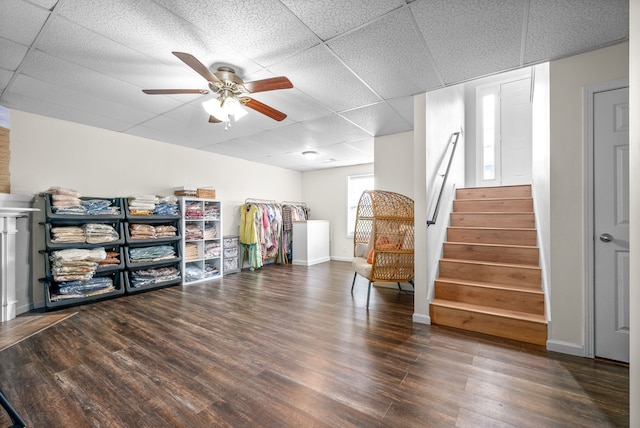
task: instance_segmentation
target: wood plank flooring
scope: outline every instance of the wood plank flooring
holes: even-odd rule
[[[63,310],[77,314],[0,352],[0,387],[29,427],[247,427],[426,427],[599,427],[628,426],[629,390],[628,367],[549,352],[542,347],[445,328],[412,323],[413,293],[374,286],[369,311],[365,309],[367,282],[359,277],[352,296],[350,290],[353,272],[349,263],[330,262],[308,267],[268,265],[259,270],[230,275],[219,281],[182,287],[178,286]],[[9,426],[9,418],[2,412],[0,426]]]

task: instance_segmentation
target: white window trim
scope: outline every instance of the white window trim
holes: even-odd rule
[[[347,176],[346,207],[347,207],[346,214],[346,226],[347,228],[346,233],[346,237],[350,239],[354,238],[353,237],[355,224],[355,217],[357,214],[357,205],[363,190],[373,190],[374,173],[367,173],[363,174],[356,174]],[[357,199],[355,202],[355,209],[353,213],[353,222],[350,221],[350,216],[351,208],[350,201],[350,185],[352,179],[365,179],[369,177],[372,181],[371,186],[369,186],[358,193]]]

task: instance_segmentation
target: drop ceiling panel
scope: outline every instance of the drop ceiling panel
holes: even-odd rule
[[[127,121],[118,120],[98,114],[94,111],[83,110],[58,103],[54,100],[44,99],[36,94],[35,97],[25,95],[25,90],[18,93],[8,92],[4,94],[2,104],[7,107],[18,110],[49,117],[54,117],[61,120],[83,124],[109,130],[118,131],[129,128],[132,124]]]
[[[505,0],[501,1],[465,0],[304,0],[166,0],[144,1],[64,0],[0,0],[0,103],[7,107],[214,152],[218,150],[272,165],[305,170],[365,163],[373,160],[373,136],[413,129],[413,94],[423,93],[455,81],[470,79],[526,63],[571,55],[628,38],[628,0]],[[144,95],[141,89],[207,88],[204,79],[170,52],[190,52],[210,69],[229,64],[246,80],[285,75],[294,83],[294,89],[256,93],[253,97],[289,115],[282,123],[253,111],[226,131],[223,124],[210,124],[201,104],[209,95]],[[322,154],[313,162],[301,157],[301,151],[314,148]]]
[[[182,0],[184,1],[166,0],[158,0],[159,3],[172,10],[188,21],[193,23],[205,33],[214,35],[219,44],[223,44],[239,52],[261,65],[266,66],[282,60],[300,51],[316,45],[319,41],[315,35],[311,32],[277,0],[256,0],[237,2],[226,1],[220,2]]]
[[[259,93],[252,95],[252,97],[277,109],[288,115],[288,119],[292,121],[303,121],[310,120],[331,114],[332,111],[309,96],[295,88],[285,90]]]
[[[27,46],[31,44],[36,37],[49,15],[48,11],[36,6],[21,0],[2,0],[0,3],[0,38],[4,38]]]
[[[337,0],[323,0],[302,2],[298,0],[283,0],[281,1],[316,34],[323,40],[327,40],[345,32],[354,29],[395,9],[402,6],[404,2],[400,0],[355,0],[351,1]]]
[[[64,106],[74,111],[86,111],[96,115],[103,117],[107,120],[113,120],[116,124],[128,123],[127,127],[121,128],[108,127],[110,129],[120,131],[127,129],[133,124],[150,119],[153,115],[147,112],[141,111],[121,103],[113,102],[80,92],[74,90],[53,85],[49,83],[23,75],[19,75],[10,89],[29,98],[35,99],[39,99],[46,103],[57,105]],[[21,109],[18,105],[17,108]]]
[[[432,55],[446,84],[453,83],[519,66],[522,34],[522,24],[524,13],[523,2],[519,0],[504,0],[497,2],[458,0],[436,0],[416,2],[411,5],[417,24],[424,37]]]
[[[369,139],[351,141],[347,143],[345,143],[353,149],[367,156],[364,159],[370,159],[370,162],[373,162],[374,150],[374,138],[367,138]]]
[[[4,90],[9,83],[10,80],[13,75],[13,73],[0,68],[0,93]]]
[[[167,62],[160,62],[122,45],[110,39],[68,21],[64,18],[54,17],[44,37],[39,40],[38,48],[52,55],[94,71],[109,75],[115,78],[137,85],[141,88],[162,88],[171,87],[202,88],[206,86],[202,78],[169,52],[165,55]],[[42,68],[46,68],[46,64],[42,64]]]
[[[297,141],[308,147],[319,147],[342,142],[370,137],[368,133],[338,115],[332,115],[303,123],[305,125],[295,124],[280,128],[273,131],[274,133],[290,140]]]
[[[407,97],[395,98],[387,100],[389,104],[397,113],[401,115],[405,121],[411,125],[411,129],[413,129],[413,96],[405,96]]]
[[[15,42],[6,39],[0,38],[0,52],[3,52],[0,56],[0,69],[15,71],[23,60],[27,52],[28,48],[25,46]]]
[[[376,104],[352,110],[342,113],[344,117],[358,125],[372,135],[378,136],[404,132],[413,129],[412,125],[405,120],[385,102],[381,102]]]
[[[368,88],[324,46],[319,46],[303,52],[287,60],[270,67],[270,70],[276,74],[287,76],[294,84],[300,90],[334,111],[341,111],[376,102],[381,100]]]
[[[541,60],[557,58],[573,53],[577,53],[628,37],[629,7],[629,0],[568,0],[560,2],[552,0],[537,0],[531,2],[526,43],[525,64]],[[549,36],[559,34],[563,36]]]
[[[151,99],[138,88],[130,84],[69,62],[64,61],[40,51],[34,51],[23,64],[22,73],[39,80],[64,88],[83,93],[91,93],[96,97],[133,108],[154,113],[160,113],[179,106],[180,102],[173,98],[162,96],[158,96]],[[93,108],[90,104],[85,108]]]
[[[408,9],[403,8],[351,33],[328,42],[328,46],[381,97],[388,98],[410,95],[441,86],[441,83],[435,72],[430,58],[420,35],[414,25]]]

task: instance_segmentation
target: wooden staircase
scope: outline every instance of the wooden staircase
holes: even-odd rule
[[[457,189],[442,258],[439,263],[439,276],[435,282],[435,294],[430,306],[430,316],[433,323],[546,346],[547,328],[539,262],[531,186],[513,186]]]

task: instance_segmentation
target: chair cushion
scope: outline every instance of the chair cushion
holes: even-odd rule
[[[371,275],[372,265],[368,263],[366,258],[362,257],[354,257],[352,261],[352,265],[355,271],[360,275],[368,279],[369,279]]]
[[[358,257],[364,257],[367,250],[368,244],[362,243],[356,243],[355,246],[355,256]]]

